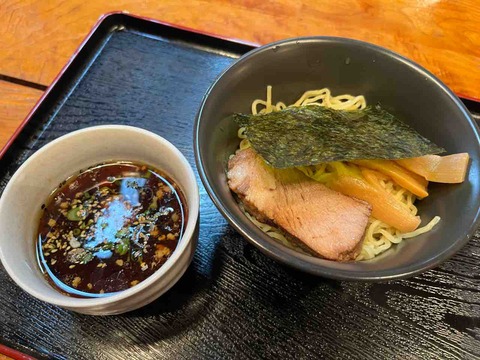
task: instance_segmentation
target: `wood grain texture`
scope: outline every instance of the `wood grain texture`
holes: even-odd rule
[[[197,175],[200,186],[201,219],[199,242],[193,262],[186,273],[172,289],[153,303],[136,311],[119,316],[105,317],[79,315],[38,301],[17,287],[0,266],[0,340],[15,344],[22,349],[34,351],[40,358],[67,359],[303,359],[480,359],[480,232],[476,233],[466,247],[441,266],[413,279],[374,284],[335,281],[312,276],[285,267],[263,255],[229,226],[210,200]],[[88,126],[113,123],[139,126],[158,133],[174,143],[194,167],[192,123],[203,93],[219,72],[234,60],[209,49],[194,48],[172,41],[162,42],[121,31],[113,36],[89,69],[73,89],[67,88],[69,95],[59,108],[55,104],[32,120],[38,129],[29,140],[16,146],[16,156],[8,164],[0,166],[0,192],[16,168],[36,149],[63,134]]]
[[[5,144],[16,129],[42,94],[42,91],[4,81],[0,80],[0,149]]]
[[[364,40],[387,47],[418,62],[438,76],[459,94],[480,99],[480,27],[480,6],[477,0],[448,1],[428,0],[410,0],[398,1],[384,0],[294,1],[288,0],[272,1],[183,0],[143,1],[119,0],[114,5],[110,2],[77,0],[61,1],[26,0],[22,1],[7,0],[0,3],[2,18],[0,25],[0,73],[48,85],[73,52],[101,14],[116,10],[122,10],[229,37],[244,39],[262,44],[283,38],[305,35],[328,35],[348,37]]]

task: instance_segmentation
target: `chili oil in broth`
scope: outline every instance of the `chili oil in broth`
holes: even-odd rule
[[[40,266],[46,277],[53,286],[63,293],[78,297],[100,297],[124,290],[136,285],[150,276],[164,264],[174,251],[183,232],[186,216],[186,210],[184,198],[178,186],[163,172],[143,164],[121,161],[100,164],[87,169],[61,183],[43,206],[38,230],[37,255]]]

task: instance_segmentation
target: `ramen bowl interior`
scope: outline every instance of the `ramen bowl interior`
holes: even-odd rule
[[[148,131],[134,127],[113,125],[88,128],[68,134],[55,140],[34,153],[15,173],[6,187],[0,200],[0,228],[2,232],[0,240],[0,258],[9,275],[21,288],[40,300],[82,313],[99,315],[116,314],[136,309],[154,300],[169,289],[182,276],[192,259],[197,243],[197,222],[199,210],[199,199],[197,183],[192,168],[181,152],[165,139]],[[135,286],[112,295],[98,298],[77,298],[64,295],[51,286],[40,271],[35,252],[35,239],[42,204],[59,183],[80,170],[110,160],[124,160],[141,162],[162,170],[173,178],[184,194],[188,213],[184,232],[170,258],[152,275]]]
[[[220,76],[207,92],[198,114],[195,126],[195,147],[197,166],[206,189],[218,209],[238,232],[267,255],[287,265],[317,275],[339,279],[362,280],[385,280],[411,276],[436,266],[464,246],[475,229],[478,221],[480,199],[478,174],[480,153],[478,128],[461,102],[446,86],[430,73],[418,65],[390,51],[367,43],[341,38],[313,37],[280,41],[254,50],[237,61]],[[364,95],[369,105],[378,104],[409,124],[421,134],[446,149],[448,153],[468,152],[471,158],[467,179],[460,185],[429,184],[430,196],[417,203],[422,220],[422,225],[438,214],[442,220],[431,232],[402,242],[372,260],[356,262],[335,262],[301,254],[282,245],[262,232],[243,213],[227,185],[226,172],[228,158],[238,147],[237,126],[230,117],[234,112],[251,113],[251,104],[254,99],[266,99],[266,85],[273,85],[273,102],[281,101],[291,105],[305,90],[329,87],[333,95],[347,94]]]

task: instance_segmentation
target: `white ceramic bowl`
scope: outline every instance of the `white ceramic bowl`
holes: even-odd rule
[[[184,273],[191,261],[196,247],[198,234],[199,198],[198,188],[193,170],[181,152],[165,139],[146,130],[128,126],[111,125],[92,127],[70,133],[51,142],[32,155],[15,173],[6,187],[0,200],[0,260],[11,278],[24,290],[36,298],[80,313],[100,315],[118,314],[139,308],[153,301],[173,286]],[[183,235],[172,255],[162,267],[152,275],[134,287],[108,297],[98,298],[74,298],[61,294],[50,285],[41,273],[35,254],[35,239],[42,204],[59,183],[83,168],[110,160],[122,160],[143,162],[166,172],[181,188],[185,196],[188,210],[187,225]]]

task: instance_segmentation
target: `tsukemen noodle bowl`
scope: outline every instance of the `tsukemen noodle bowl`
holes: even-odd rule
[[[203,182],[213,201],[229,222],[249,241],[267,255],[296,268],[318,275],[341,279],[381,280],[411,276],[433,267],[451,256],[467,242],[478,222],[479,200],[478,165],[479,153],[478,128],[462,103],[440,80],[423,68],[395,53],[368,43],[342,38],[314,37],[280,41],[252,51],[241,58],[223,73],[207,92],[197,117],[195,127],[195,146],[197,165]],[[382,174],[375,159],[380,159],[403,171],[420,186],[406,189],[395,187],[387,191],[404,203],[398,207],[412,223],[402,222],[397,215],[383,216],[373,202],[373,210],[363,205],[357,216],[348,211],[337,217],[330,216],[343,201],[312,202],[316,198],[299,193],[299,205],[295,209],[295,195],[271,197],[281,186],[310,178],[313,191],[321,195],[325,185],[363,202],[367,202],[351,183],[334,181],[348,172],[352,181],[365,175],[382,180],[380,186],[392,186],[389,178]],[[355,142],[355,135],[338,136],[338,142],[331,141],[325,153],[327,163],[316,165],[317,154],[310,152],[314,145],[308,142],[317,135],[298,132],[298,123],[303,130],[308,116],[326,119],[339,113],[342,121],[346,118],[365,121],[379,115],[398,119],[401,131],[392,130],[373,151],[381,156],[396,144],[401,153],[391,157],[372,157],[368,141],[354,149],[341,143],[344,138]],[[466,176],[464,180],[446,179],[456,184],[430,183],[426,189],[426,180],[413,172],[412,161],[399,161],[404,158],[416,158],[425,154],[436,159],[448,155],[461,154]],[[361,248],[353,244],[347,254],[340,248],[333,256],[330,248],[337,246],[339,239],[338,231],[344,231],[360,219],[364,230],[371,210],[374,216],[368,221],[369,246]],[[322,231],[326,245],[323,257],[306,249],[285,242],[282,233],[298,235],[313,230],[315,235]],[[432,142],[431,152],[415,153],[412,138]],[[320,216],[319,221],[298,213],[303,207]],[[287,225],[294,221],[309,226],[297,232]],[[409,128],[414,136],[404,143],[398,139]],[[267,190],[259,195],[258,179],[263,179]],[[373,244],[382,237],[385,233],[384,247]],[[290,165],[301,171],[288,173]],[[323,134],[315,124],[311,131]],[[359,126],[360,132],[369,133],[368,128]],[[275,199],[268,208],[266,199]],[[284,121],[288,116],[294,121],[290,124]],[[279,231],[273,229],[277,224],[281,225]],[[270,178],[273,173],[276,183]]]

